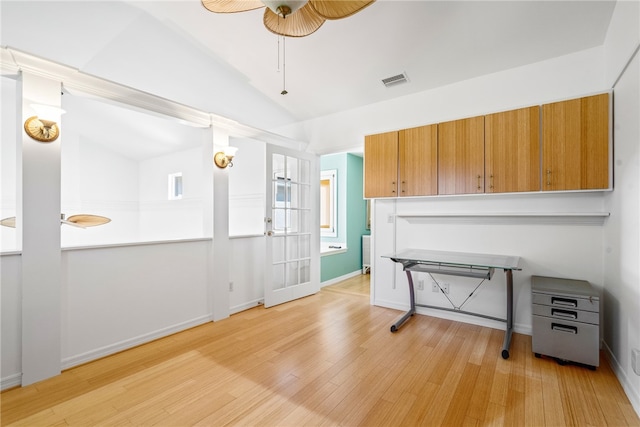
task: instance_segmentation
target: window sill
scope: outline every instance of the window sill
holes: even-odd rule
[[[342,243],[330,242],[321,242],[321,254],[320,252],[321,257],[343,253],[346,253],[348,249],[346,245]]]

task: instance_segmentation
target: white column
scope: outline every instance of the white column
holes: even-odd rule
[[[58,117],[53,119],[58,122],[61,135],[55,142],[43,143],[32,139],[22,130],[22,321],[22,385],[28,385],[59,374],[61,370],[61,258],[60,239],[61,189],[60,148],[65,129]],[[30,104],[42,104],[61,107],[61,82],[23,72],[22,78],[23,86],[22,124],[29,117],[37,115]]]
[[[213,170],[213,279],[213,320],[217,321],[230,316],[229,301],[229,272],[230,252],[229,229],[229,174],[227,169],[221,169],[214,165]],[[229,135],[214,129],[213,134],[213,154],[219,147],[229,146]]]

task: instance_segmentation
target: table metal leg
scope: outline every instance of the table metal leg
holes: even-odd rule
[[[510,344],[512,336],[513,328],[513,277],[512,270],[508,269],[509,270],[505,270],[506,278],[507,294],[506,299],[507,297],[507,312],[506,327],[504,339],[503,344],[503,349],[501,354],[503,359],[509,359],[509,352]]]
[[[410,310],[404,314],[401,318],[394,323],[390,328],[391,332],[396,332],[405,321],[409,318],[414,315],[416,311],[414,286],[412,278],[411,271],[405,270],[407,276],[410,296]]]

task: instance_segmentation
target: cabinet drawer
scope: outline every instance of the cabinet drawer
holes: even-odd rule
[[[563,308],[546,305],[532,304],[532,314],[542,316],[548,317],[560,320],[566,320],[592,324],[597,325],[599,324],[599,312],[580,310],[562,307]]]
[[[599,300],[595,298],[572,296],[561,296],[557,295],[533,292],[532,299],[533,304],[545,305],[555,307],[562,309],[572,310],[573,309],[590,311],[595,312],[599,312]]]
[[[599,366],[599,327],[595,325],[556,319],[533,315],[533,321],[532,348],[533,352],[561,359],[580,363],[592,366]]]

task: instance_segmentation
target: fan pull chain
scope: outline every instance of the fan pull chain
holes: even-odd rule
[[[286,89],[286,53],[285,38],[283,35],[282,40],[282,54],[283,52],[282,61],[283,82],[283,89],[281,93],[281,95],[285,95],[288,93]]]

